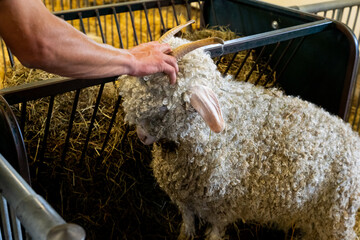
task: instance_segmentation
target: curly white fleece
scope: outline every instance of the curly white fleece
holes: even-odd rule
[[[168,77],[161,74],[146,77],[147,79],[126,76],[120,78],[120,93],[123,97],[123,105],[127,121],[131,124],[140,124],[144,119],[151,120],[146,130],[160,139],[176,142],[176,147],[169,147],[169,144],[154,144],[152,168],[158,183],[178,206],[183,215],[183,224],[181,236],[185,238],[194,232],[193,214],[211,223],[212,227],[208,239],[216,239],[223,236],[226,225],[240,219],[262,223],[274,223],[280,228],[286,230],[294,224],[305,232],[304,239],[352,239],[356,237],[354,230],[355,216],[360,203],[360,140],[358,134],[352,131],[351,127],[339,118],[312,104],[295,97],[286,96],[277,89],[268,89],[243,82],[237,82],[221,76],[211,58],[200,49],[185,55],[179,63],[180,72],[175,86],[168,85]],[[218,98],[226,125],[225,130],[219,134],[212,133],[200,116],[190,105],[189,89],[195,85],[203,85],[212,89]],[[169,43],[174,47],[183,44],[186,40],[175,38]]]

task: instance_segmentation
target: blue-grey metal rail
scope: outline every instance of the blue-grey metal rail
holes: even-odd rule
[[[85,232],[82,227],[75,224],[66,223],[64,219],[40,196],[35,193],[34,191],[14,169],[0,153],[0,207],[2,222],[1,228],[4,232],[4,239],[22,239],[21,234],[21,230],[19,226],[14,229],[10,229],[9,212],[7,206],[9,203],[11,212],[13,211],[13,217],[16,216],[19,220],[18,224],[21,223],[24,227],[27,233],[35,240],[57,240],[61,239],[74,240],[85,240]]]

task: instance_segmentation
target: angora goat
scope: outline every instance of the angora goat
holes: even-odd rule
[[[178,206],[182,214],[183,221],[179,239],[190,239],[195,232],[194,219],[195,215],[211,224],[206,239],[223,239],[227,225],[239,219],[265,224],[272,223],[280,229],[287,230],[294,225],[302,230],[304,239],[355,239],[356,235],[354,231],[355,217],[360,201],[360,140],[358,134],[352,131],[351,127],[339,118],[312,104],[295,97],[285,96],[280,90],[268,89],[243,82],[238,82],[221,75],[210,57],[199,48],[187,54],[189,48],[193,50],[193,44],[183,39],[167,36],[161,39],[168,41],[174,49],[172,54],[179,58],[178,64],[180,69],[175,86],[170,85],[166,76],[158,74],[140,78],[126,76],[120,77],[120,93],[123,97],[123,106],[126,113],[125,120],[131,124],[136,124],[139,138],[145,144],[151,144],[158,140],[162,140],[153,146],[153,158],[152,167],[156,178],[160,186]],[[208,43],[221,42],[216,39],[206,39]],[[201,39],[195,48],[202,44]]]

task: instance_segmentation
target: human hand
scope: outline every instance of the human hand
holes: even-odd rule
[[[131,63],[131,69],[129,75],[136,76],[144,76],[152,74],[159,72],[163,72],[169,76],[171,85],[176,83],[176,75],[179,70],[176,58],[170,55],[171,51],[171,47],[167,44],[161,44],[158,42],[154,41],[147,43],[141,44],[133,48],[129,49],[129,53],[133,56]]]

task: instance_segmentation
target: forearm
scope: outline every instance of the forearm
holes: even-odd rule
[[[12,51],[25,66],[42,69],[50,72],[59,74],[64,76],[82,78],[91,78],[120,75],[130,73],[132,55],[126,50],[117,49],[107,45],[97,43],[75,29],[67,23],[51,14],[45,7],[40,0],[0,0],[0,34]]]

